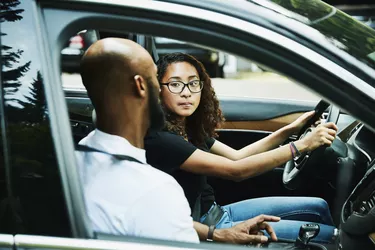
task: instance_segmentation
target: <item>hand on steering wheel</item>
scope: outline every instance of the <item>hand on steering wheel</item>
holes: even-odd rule
[[[300,173],[303,171],[305,172],[316,160],[322,157],[323,150],[316,150],[325,145],[330,146],[335,138],[337,127],[336,125],[340,111],[339,109],[331,105],[327,117],[326,123],[318,125],[315,129],[311,127],[327,108],[327,102],[324,106],[322,100],[315,109],[315,113],[305,125],[300,133],[299,140],[295,143],[302,143],[304,148],[306,146],[306,152],[295,158],[287,162],[284,169],[283,180],[285,187],[292,190],[298,187],[303,175]]]
[[[315,128],[311,128],[309,129],[305,132],[303,138],[302,136],[300,140],[306,147],[307,151],[312,151],[319,147],[324,145],[328,146],[332,146],[331,145],[336,136],[337,128],[337,127],[334,122],[330,122],[322,124],[319,125]]]
[[[293,132],[293,134],[298,134],[313,117],[315,113],[315,111],[311,111],[307,112],[298,117],[298,118],[289,125],[291,128]],[[319,119],[318,121],[320,121]]]

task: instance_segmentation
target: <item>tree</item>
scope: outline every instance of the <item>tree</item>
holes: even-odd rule
[[[2,65],[2,74],[5,100],[6,102],[15,100],[11,98],[21,85],[19,78],[23,77],[25,73],[29,70],[30,65],[30,61],[22,65],[18,65],[23,52],[22,50],[12,50],[12,47],[5,45],[1,45]],[[1,0],[0,5],[0,23],[6,22],[15,22],[20,20],[23,18],[21,14],[24,10],[15,8],[20,4],[20,0]],[[6,36],[7,34],[1,32],[0,36]]]
[[[18,103],[24,107],[23,112],[24,112],[26,116],[26,120],[33,123],[36,123],[44,121],[46,116],[47,107],[43,84],[43,79],[41,74],[38,70],[36,79],[34,79],[29,88],[30,92],[29,91],[29,95],[25,95],[24,98],[28,101],[23,101],[19,100]]]
[[[16,7],[20,4],[20,1],[18,0],[1,0],[0,5],[0,22],[8,21],[10,22],[14,22],[22,19],[23,18],[20,14],[25,10],[21,9],[12,9]]]
[[[9,101],[14,100],[11,96],[15,93],[22,84],[19,80],[19,78],[23,77],[25,73],[29,70],[29,67],[31,62],[27,62],[26,64],[19,66],[14,67],[15,64],[18,64],[20,58],[23,52],[21,49],[15,52],[10,50],[13,48],[4,45],[1,48],[3,68],[2,75],[3,85],[4,91],[5,101]],[[8,68],[8,70],[5,69]]]

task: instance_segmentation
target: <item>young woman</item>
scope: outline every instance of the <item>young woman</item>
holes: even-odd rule
[[[328,205],[323,199],[307,197],[271,197],[248,200],[220,207],[216,204],[213,189],[208,185],[206,176],[215,176],[236,181],[240,181],[263,173],[283,164],[291,159],[295,149],[287,145],[279,147],[289,136],[299,131],[308,119],[312,116],[313,112],[306,113],[289,125],[282,128],[263,139],[239,150],[235,150],[215,139],[216,135],[215,129],[219,128],[224,119],[210,79],[201,63],[190,55],[179,53],[165,55],[157,62],[158,70],[158,77],[161,87],[161,101],[165,111],[167,121],[165,131],[150,131],[145,140],[146,156],[149,164],[174,176],[182,187],[189,202],[194,220],[209,225],[214,225],[218,228],[229,228],[240,222],[262,214],[279,216],[282,220],[272,225],[278,237],[292,240],[296,239],[300,227],[305,221],[321,223],[321,232],[316,239],[322,242],[330,242],[334,228]],[[302,139],[294,142],[294,147],[300,152],[310,151],[322,145],[330,145],[335,138],[337,127],[332,123],[327,123],[316,127],[312,132]]]

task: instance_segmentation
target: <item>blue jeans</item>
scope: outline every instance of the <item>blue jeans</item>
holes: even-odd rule
[[[251,199],[223,206],[224,214],[216,226],[218,228],[228,228],[248,219],[250,219],[261,214],[270,215],[281,217],[280,222],[271,222],[270,224],[273,228],[278,238],[282,239],[295,240],[298,236],[300,225],[313,222],[320,224],[320,233],[313,241],[323,243],[327,243],[332,242],[334,228],[328,205],[322,198],[302,197],[268,197],[264,198],[261,198]],[[203,222],[207,214],[206,214],[201,217],[200,221]]]

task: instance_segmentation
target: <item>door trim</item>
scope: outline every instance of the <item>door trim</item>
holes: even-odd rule
[[[290,114],[283,116],[270,119],[258,121],[226,121],[223,125],[221,129],[234,129],[238,130],[239,129],[246,130],[267,131],[273,132],[289,124],[294,121],[300,116],[304,113],[292,113],[294,114]]]
[[[0,234],[0,246],[3,247],[7,247],[11,249],[13,249],[13,248],[15,241],[14,237],[13,235],[5,234]]]

